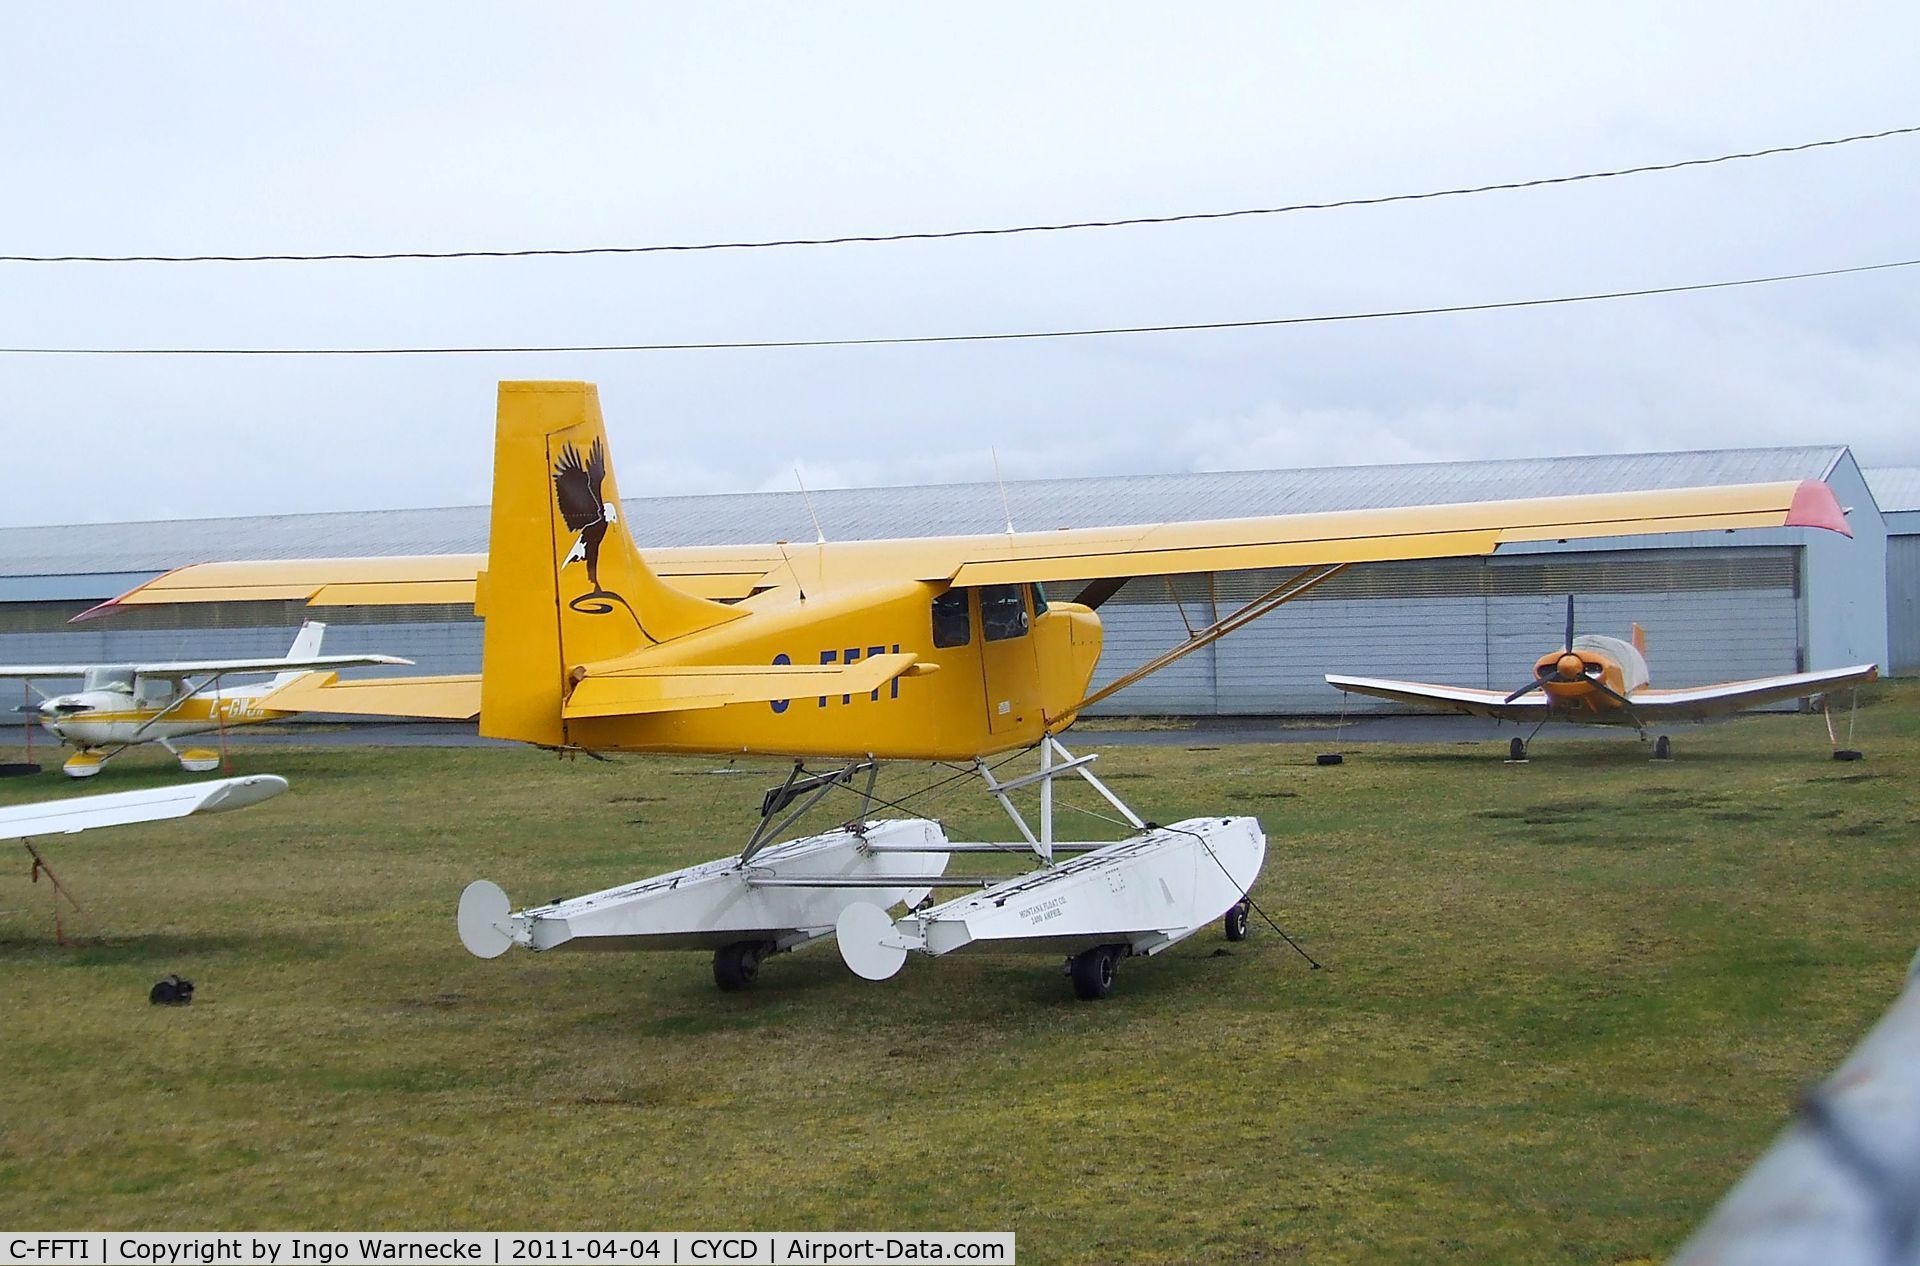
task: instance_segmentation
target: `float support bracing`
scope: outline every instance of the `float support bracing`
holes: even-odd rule
[[[1054,822],[1053,783],[1055,778],[1070,773],[1077,775],[1095,789],[1136,831],[1144,829],[1145,823],[1090,770],[1096,754],[1076,757],[1055,738],[1048,735],[1038,746],[1040,767],[1037,772],[1002,782],[998,781],[984,761],[976,760],[976,768],[990,792],[999,802],[1027,844],[1044,863],[1052,864],[1054,849]],[[1011,792],[1036,783],[1040,786],[1039,832],[1037,836],[1010,797]]]
[[[747,862],[790,825],[826,797],[835,786],[850,783],[855,774],[864,770],[868,775],[863,797],[861,821],[871,803],[878,767],[875,761],[868,759],[825,773],[809,774],[801,763],[796,762],[782,786],[770,790],[763,801],[760,820],[740,855],[741,863]]]

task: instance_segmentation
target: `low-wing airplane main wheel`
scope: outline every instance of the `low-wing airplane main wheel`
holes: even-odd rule
[[[1250,902],[1244,899],[1227,910],[1224,920],[1224,937],[1231,942],[1245,941],[1249,933],[1250,921]]]
[[[740,941],[727,944],[715,951],[713,968],[716,985],[723,991],[735,992],[744,990],[751,986],[757,977],[760,964],[770,951],[768,943],[761,941]]]
[[[1076,955],[1071,959],[1070,974],[1076,996],[1083,1000],[1096,1000],[1104,998],[1111,992],[1122,947],[1113,945],[1102,945]]]
[[[1672,746],[1669,736],[1661,735],[1655,739],[1653,759],[1658,760],[1670,760],[1672,756]]]

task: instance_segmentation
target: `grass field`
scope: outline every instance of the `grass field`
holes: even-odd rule
[[[883,985],[851,978],[830,943],[769,961],[753,993],[717,994],[705,955],[515,954],[481,963],[458,947],[452,906],[469,878],[491,877],[523,904],[587,891],[734,849],[772,769],[725,777],[709,761],[562,762],[533,750],[244,750],[235,772],[283,772],[294,790],[246,813],[47,841],[41,848],[90,910],[96,930],[56,948],[46,885],[31,886],[17,845],[1,872],[0,1225],[10,1228],[1015,1229],[1023,1262],[1278,1261],[1630,1261],[1667,1254],[1777,1132],[1795,1092],[1831,1069],[1892,1000],[1917,941],[1920,689],[1881,689],[1858,715],[1863,764],[1832,763],[1818,718],[1770,716],[1676,734],[1678,761],[1654,765],[1634,741],[1541,744],[1531,765],[1504,766],[1501,745],[1354,748],[1342,768],[1315,768],[1309,747],[1118,748],[1100,766],[1142,814],[1164,822],[1204,812],[1259,814],[1272,843],[1256,898],[1327,967],[1314,972],[1271,932],[1230,948],[1215,931],[1123,971],[1111,1000],[1077,1004],[1052,958],[917,959]],[[149,785],[180,777],[157,752],[119,761],[90,788],[48,776],[0,782],[0,801]],[[1004,831],[971,791],[929,804],[961,835]],[[150,1008],[147,987],[170,971],[199,985],[191,1008]]]

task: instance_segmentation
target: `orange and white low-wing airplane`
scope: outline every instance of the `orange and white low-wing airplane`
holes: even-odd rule
[[[979,536],[640,550],[628,534],[595,387],[579,382],[505,382],[499,391],[488,555],[205,564],[169,573],[88,614],[139,604],[304,599],[312,606],[472,601],[485,624],[478,698],[481,734],[591,752],[754,753],[793,759],[793,773],[763,800],[761,822],[736,857],[535,910],[512,912],[497,887],[476,882],[461,903],[461,939],[477,954],[584,944],[713,949],[721,987],[744,987],[764,956],[837,931],[846,961],[863,976],[890,976],[912,950],[934,956],[969,947],[1023,945],[1068,953],[1075,989],[1087,998],[1104,994],[1119,956],[1157,953],[1225,914],[1229,937],[1247,930],[1247,892],[1264,859],[1265,838],[1254,818],[1207,817],[1151,829],[1060,743],[1082,710],[1359,562],[1490,554],[1505,542],[1790,526],[1847,530],[1843,512],[1825,483],[1787,482]],[[1007,849],[1007,844],[951,842],[935,821],[866,821],[877,761],[948,761],[972,767],[1042,867],[1015,880],[986,881],[979,896],[921,909],[953,853]],[[1103,642],[1097,608],[1130,578],[1260,568],[1290,571],[1270,592],[1097,691],[1089,690]],[[1053,782],[1070,774],[1092,785],[1137,834],[1098,849],[1053,838]],[[866,773],[860,817],[837,832],[774,844],[800,811]],[[407,683],[362,682],[307,691],[302,704],[331,712],[390,712],[384,693]],[[1033,748],[1040,770],[1001,782],[987,757]],[[1039,822],[1031,825],[1012,799],[1024,787],[1039,791]],[[1074,601],[1052,599],[1041,586],[1076,585]],[[435,687],[451,711],[464,687]],[[806,760],[834,762],[825,774],[803,769]],[[912,911],[896,921],[884,909],[899,902]]]
[[[31,681],[80,677],[80,691],[46,697],[21,709],[74,751],[61,768],[70,778],[95,776],[108,759],[131,746],[159,742],[190,772],[205,772],[219,765],[219,753],[196,748],[176,748],[173,740],[230,727],[283,719],[308,709],[298,701],[297,691],[333,682],[339,668],[409,664],[408,660],[382,655],[320,655],[324,624],[305,622],[286,656],[120,664],[0,666],[0,679]],[[228,676],[274,672],[266,683],[236,686],[222,684]]]
[[[1568,596],[1566,632],[1562,648],[1542,655],[1536,662],[1532,680],[1510,692],[1391,679],[1327,674],[1327,683],[1342,691],[1505,720],[1541,724],[1550,721],[1634,727],[1644,739],[1647,729],[1669,722],[1706,720],[1771,703],[1814,696],[1876,680],[1878,666],[1870,664],[1717,683],[1693,687],[1663,689],[1651,687],[1644,631],[1636,623],[1631,641],[1600,635],[1574,635],[1574,598]],[[1661,734],[1655,744],[1655,758],[1667,759],[1672,751],[1669,737]],[[1510,759],[1524,758],[1529,741],[1516,737],[1510,746]]]

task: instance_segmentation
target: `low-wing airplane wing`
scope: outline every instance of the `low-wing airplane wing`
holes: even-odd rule
[[[293,658],[283,656],[216,660],[137,663],[128,666],[137,677],[181,679],[195,676],[253,672],[277,672],[411,664],[412,660],[382,655],[328,655]],[[28,665],[0,666],[0,679],[24,679],[81,677],[99,663],[80,665]]]
[[[680,666],[625,669],[604,667],[580,680],[568,697],[563,711],[568,719],[715,708],[737,703],[769,702],[813,696],[870,694],[903,675],[924,675],[938,666],[917,661],[917,655],[878,654],[849,664]]]
[[[1631,693],[1630,708],[1644,720],[1667,719],[1683,720],[1711,718],[1770,703],[1810,696],[1876,680],[1878,674],[1877,665],[1868,664],[1829,670],[1790,674],[1686,688],[1662,689],[1644,687]]]
[[[785,549],[775,545],[645,549],[647,562],[669,585],[704,598],[730,600],[800,580],[809,585],[881,575],[966,585],[1064,581],[1115,582],[1139,576],[1492,554],[1501,544],[1739,528],[1810,527],[1851,534],[1834,493],[1820,481],[1764,483],[990,535],[837,542]],[[313,606],[473,602],[484,554],[196,564],[167,573],[75,617],[82,620],[128,605],[300,599]]]
[[[306,675],[258,700],[261,707],[269,709],[387,717],[415,717],[469,721],[480,714],[480,678],[479,674],[340,680],[332,673]]]
[[[222,812],[257,804],[287,790],[287,780],[275,775],[252,775],[151,789],[84,796],[0,807],[0,840],[15,840],[76,833],[96,828],[175,818],[203,812]]]
[[[1344,692],[1359,693],[1391,700],[1506,720],[1541,720],[1551,715],[1551,704],[1545,697],[1536,692],[1508,702],[1506,692],[1492,690],[1388,679],[1328,674],[1325,678],[1328,684]]]
[[[1651,724],[1658,721],[1707,719],[1770,703],[1804,697],[1874,680],[1878,676],[1875,664],[1675,689],[1640,688],[1632,693],[1627,704],[1617,715],[1599,714],[1584,719],[1607,722]],[[1549,700],[1538,692],[1510,700],[1500,691],[1390,679],[1327,674],[1328,684],[1342,691],[1507,720],[1543,720],[1553,711]]]

